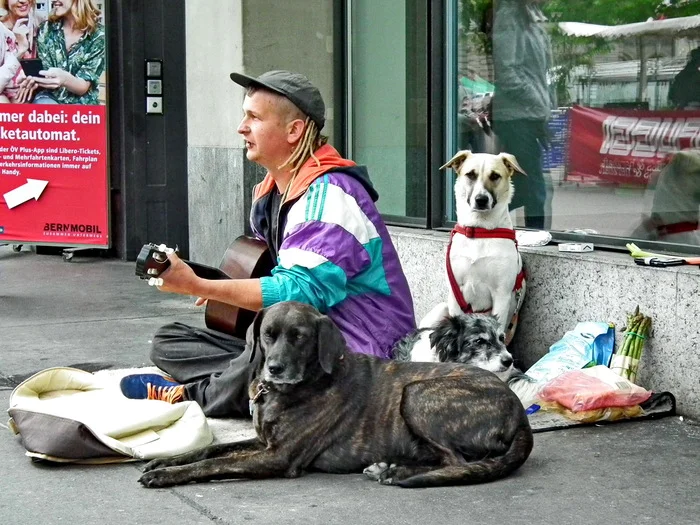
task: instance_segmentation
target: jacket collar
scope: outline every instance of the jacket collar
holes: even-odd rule
[[[291,201],[299,197],[306,191],[313,181],[325,173],[339,167],[351,167],[356,166],[356,163],[350,160],[342,158],[335,148],[328,144],[326,144],[315,151],[314,154],[320,163],[320,167],[316,162],[316,160],[312,157],[307,160],[296,175],[291,181],[283,202]],[[262,182],[255,187],[254,194],[254,201],[271,192],[275,185],[275,181],[268,172]]]

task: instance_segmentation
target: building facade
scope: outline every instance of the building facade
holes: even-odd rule
[[[634,265],[624,246],[631,241],[649,249],[699,255],[698,208],[700,201],[700,92],[696,59],[700,53],[700,13],[695,2],[616,1],[586,5],[558,0],[230,0],[111,0],[104,2],[108,41],[106,97],[109,117],[110,246],[119,258],[133,260],[146,241],[176,245],[191,259],[216,266],[231,240],[246,232],[252,187],[264,174],[246,160],[243,142],[235,131],[242,116],[243,90],[228,78],[233,70],[253,76],[275,68],[301,72],[320,88],[327,105],[325,134],[343,154],[366,166],[380,195],[379,208],[389,224],[412,290],[419,318],[445,296],[444,253],[454,220],[454,174],[439,168],[459,150],[514,153],[529,175],[515,182],[519,207],[512,212],[517,227],[549,230],[555,242],[545,246],[522,248],[529,286],[513,351],[525,367],[531,364],[578,321],[610,321],[620,327],[636,305],[654,318],[655,331],[642,362],[641,381],[649,389],[674,391],[683,412],[700,417],[700,338],[695,321],[700,305],[700,275],[695,267],[651,268]],[[592,242],[596,248],[591,254],[559,253],[556,242]]]

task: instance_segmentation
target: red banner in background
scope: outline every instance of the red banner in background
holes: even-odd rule
[[[106,130],[106,105],[58,105],[2,104],[0,108],[0,243],[22,241],[40,244],[91,245],[105,247],[109,246],[108,193]]]
[[[669,154],[682,149],[700,147],[700,111],[657,111],[590,108],[575,106],[570,110],[570,139],[566,180],[586,182],[608,182],[645,185],[656,176]]]

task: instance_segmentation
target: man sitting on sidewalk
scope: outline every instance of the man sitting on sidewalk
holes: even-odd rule
[[[303,75],[284,71],[271,71],[255,78],[232,72],[231,79],[248,90],[243,103],[244,117],[237,130],[244,138],[248,159],[269,170],[265,178],[255,189],[250,221],[254,234],[266,242],[277,265],[268,278],[237,280],[202,280],[174,254],[169,255],[171,267],[162,274],[162,291],[198,296],[197,305],[209,299],[255,311],[281,301],[294,300],[313,305],[337,324],[351,350],[390,359],[393,344],[416,327],[412,299],[400,262],[385,225],[374,203],[378,197],[365,168],[341,157],[320,133],[325,123],[325,105],[320,93]],[[154,337],[150,360],[173,378],[173,382],[153,373],[127,376],[121,382],[122,393],[130,398],[145,398],[171,401],[195,400],[209,417],[248,416],[248,387],[261,360],[259,351],[252,362],[244,341],[220,332],[174,323],[162,327]]]

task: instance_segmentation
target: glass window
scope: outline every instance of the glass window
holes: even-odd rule
[[[426,195],[427,149],[427,24],[425,1],[415,0],[399,3],[394,0],[353,0],[350,4],[349,79],[349,156],[355,161],[368,167],[372,180],[380,195],[378,205],[380,212],[389,218],[393,217],[402,222],[416,222],[425,224],[427,200]]]
[[[700,20],[700,6],[696,1],[604,0],[576,3],[569,0],[448,0],[454,12],[451,30],[455,37],[456,53],[448,68],[448,131],[446,159],[460,149],[494,153],[505,151],[514,154],[528,176],[514,176],[515,195],[511,205],[515,226],[599,235],[622,244],[627,239],[681,244],[695,252],[700,243],[698,224],[700,200]],[[452,210],[451,193],[445,209]]]

